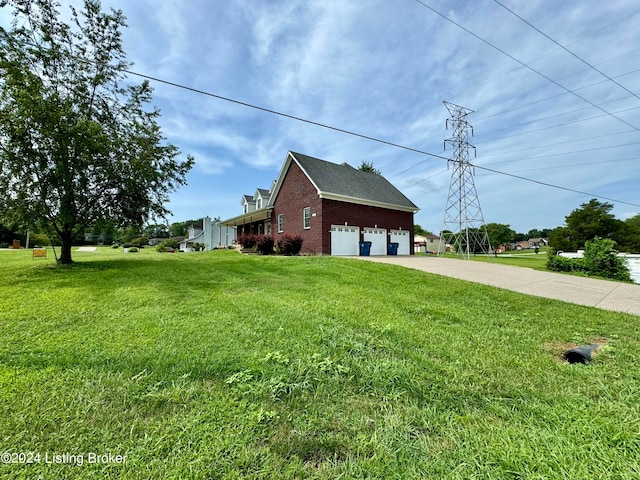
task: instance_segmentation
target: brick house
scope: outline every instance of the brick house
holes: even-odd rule
[[[413,254],[413,217],[418,208],[405,196],[382,176],[359,170],[345,163],[337,164],[289,151],[279,174],[269,190],[257,189],[254,195],[242,195],[243,214],[223,221],[220,224],[236,227],[238,237],[247,234],[271,234],[276,242],[285,234],[300,235],[303,239],[302,253],[330,255],[359,255],[361,241],[371,241],[371,255],[387,255],[390,243],[398,243],[397,254]]]

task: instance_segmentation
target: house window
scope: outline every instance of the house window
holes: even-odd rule
[[[303,209],[303,228],[306,229],[310,229],[311,227],[311,207],[307,207]]]
[[[279,214],[277,218],[278,224],[278,233],[282,233],[284,230],[284,216],[283,214]]]
[[[263,208],[262,207],[262,199],[260,196],[257,200],[256,208],[259,209]]]

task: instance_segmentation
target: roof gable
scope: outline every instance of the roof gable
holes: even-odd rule
[[[270,200],[270,205],[274,202],[280,186],[292,160],[295,161],[309,179],[316,189],[319,197],[354,203],[413,211],[417,211],[418,207],[414,204],[386,179],[380,175],[359,170],[345,163],[340,165],[295,152],[289,152],[279,176]]]

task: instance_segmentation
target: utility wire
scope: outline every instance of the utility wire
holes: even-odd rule
[[[515,173],[533,171],[547,171],[553,169],[560,169],[573,168],[579,166],[587,166],[599,164],[605,164],[618,163],[628,161],[636,161],[640,160],[640,158],[636,157],[632,157],[630,158],[626,158],[611,160],[593,162],[577,163],[561,165],[540,167],[538,168],[522,169],[511,172],[511,173]],[[488,165],[494,165],[493,163]]]
[[[577,59],[589,67],[603,76],[607,79],[635,97],[640,101],[640,96],[615,80],[576,54],[536,27],[528,21],[497,0],[493,0],[496,3],[516,17],[552,42]]]
[[[511,155],[509,154],[525,151],[529,151],[533,149],[537,149],[546,148],[552,146],[566,145],[567,144],[587,141],[602,138],[620,135],[632,132],[631,130],[628,130],[620,132],[612,133],[571,140],[560,142],[553,143],[549,144],[537,145],[533,147],[528,147],[511,150],[502,150],[496,153],[484,154],[481,156],[484,158],[493,157],[503,155]],[[570,152],[566,152],[566,154],[575,153],[575,150]],[[611,147],[614,148],[619,145],[615,145]]]
[[[571,45],[578,42],[584,38],[589,37],[593,37],[597,33],[623,22],[636,15],[640,14],[640,10],[628,15],[627,16],[607,25],[605,25],[593,31],[587,33],[566,44]],[[498,75],[497,77],[475,85],[473,89],[466,91],[454,96],[455,99],[460,95],[462,95],[476,91],[477,86],[487,85],[499,81],[503,81],[506,76],[516,72],[524,67],[520,66]],[[602,62],[602,64],[608,63],[635,52],[640,49],[634,49],[623,54],[613,57]],[[550,51],[528,62],[532,64],[554,53],[554,51]],[[578,74],[574,73],[561,78],[562,79]],[[526,93],[529,93],[541,87],[538,87]],[[623,75],[618,76],[613,78],[618,78]],[[477,122],[480,119],[476,119]],[[483,119],[488,117],[483,117]]]
[[[343,133],[410,151],[449,161],[452,161],[452,159],[420,150],[408,147],[354,132],[298,117],[248,103],[215,94],[158,78],[143,74],[127,70],[123,70],[124,72],[157,82],[203,95],[259,110],[291,119]],[[519,179],[550,187],[612,201],[619,203],[640,207],[640,204],[636,204],[573,189],[543,182],[528,178],[476,165],[470,164],[475,168]],[[433,177],[443,172],[437,172]]]
[[[281,112],[252,104],[233,99],[183,85],[136,72],[128,70],[123,70],[124,72],[157,82],[215,98],[247,107],[255,109],[276,115],[317,126],[342,133],[406,150],[441,159],[448,160],[448,158],[421,150],[405,146],[377,138],[358,133],[348,130],[335,127]]]
[[[500,48],[458,23],[448,17],[430,6],[422,0],[414,0],[419,4],[428,9],[442,18],[458,27],[482,42],[498,51],[509,58],[549,81],[559,87],[575,96],[583,101],[600,110],[606,114],[631,127],[635,130],[640,131],[640,128],[615,115],[568,88],[539,71]]]
[[[505,172],[498,171],[490,168],[472,164],[472,167],[498,174],[520,179],[541,185],[581,194],[597,198],[599,198],[636,207],[640,207],[640,204],[632,203],[610,198],[604,196],[560,186],[536,180]]]
[[[567,95],[567,92],[563,92],[558,94],[533,101],[526,104],[522,104],[499,112],[475,119],[476,122],[480,121],[507,113],[511,113],[516,110],[530,106]],[[600,81],[592,83],[576,88],[575,91],[583,90],[592,87],[605,83],[606,83],[606,80],[600,80]],[[640,68],[620,75],[614,78],[618,78],[640,72]],[[526,96],[544,87],[536,87],[522,94]],[[629,95],[621,98],[601,103],[601,105],[624,99],[630,98]],[[565,79],[582,73],[587,70],[583,70],[583,71],[563,77]]]
[[[502,139],[517,136],[526,135],[553,128],[575,124],[607,116],[607,114],[600,114],[589,117],[586,117],[563,123],[540,128],[535,130],[531,130],[503,136]],[[476,137],[483,137],[494,133],[512,129],[514,127],[526,125],[549,119],[577,113],[590,107],[581,107],[581,108],[574,110],[526,122],[480,134]],[[617,111],[616,113],[626,112],[628,111],[640,109],[640,107],[633,107]],[[474,142],[476,145],[484,143],[492,140],[487,140],[483,141],[478,141]],[[638,130],[634,128],[633,131]]]

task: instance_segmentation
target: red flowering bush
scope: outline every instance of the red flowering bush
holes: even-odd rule
[[[277,243],[278,247],[279,253],[285,255],[297,255],[300,253],[303,241],[303,238],[299,235],[293,235],[285,233],[285,234],[281,236]]]
[[[264,255],[269,255],[274,252],[274,248],[275,242],[273,237],[269,235],[264,235],[262,234],[255,237],[255,240],[258,252]]]

